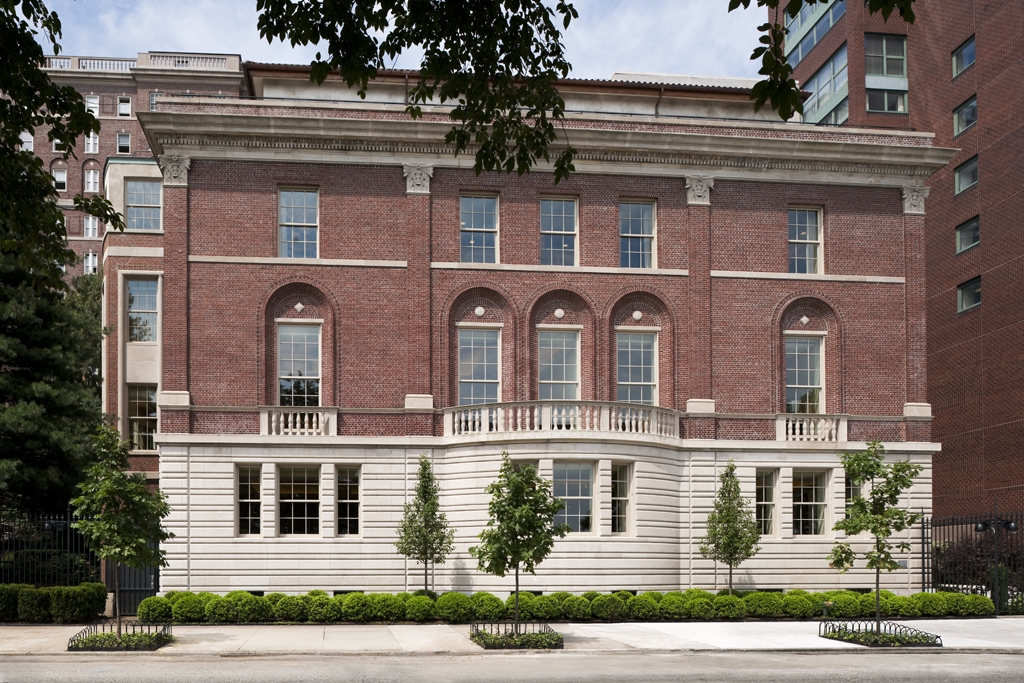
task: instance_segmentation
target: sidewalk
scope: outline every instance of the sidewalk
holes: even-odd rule
[[[177,641],[152,654],[159,656],[179,655],[330,654],[388,654],[417,653],[480,654],[486,652],[471,642],[467,625],[265,625],[243,626],[177,625],[172,628]],[[807,651],[866,650],[860,646],[818,638],[817,622],[688,622],[682,623],[553,624],[554,628],[565,636],[565,650],[597,652],[777,651],[792,650]],[[1006,651],[1024,654],[1024,618],[1007,619],[908,621],[907,625],[942,636],[945,649],[979,649],[989,651]],[[0,655],[66,654],[67,641],[81,626],[0,626]]]

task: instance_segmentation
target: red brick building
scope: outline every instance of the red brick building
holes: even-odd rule
[[[1024,141],[1024,125],[1012,114],[1024,85],[1024,63],[1020,48],[1024,27],[1024,5],[973,0],[917,0],[915,25],[868,15],[864,4],[838,2],[808,11],[791,23],[787,54],[796,62],[795,78],[811,93],[809,122],[934,132],[936,145],[959,149],[949,165],[930,178],[926,235],[929,398],[935,412],[932,436],[944,446],[934,459],[935,514],[991,511],[995,502],[1003,509],[1024,509],[1024,407],[1024,348],[1020,343],[1024,314],[1019,289],[1024,277],[1024,244],[1020,236]]]

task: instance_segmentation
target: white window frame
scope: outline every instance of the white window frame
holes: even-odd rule
[[[62,145],[61,141],[57,139],[52,139],[52,153],[60,153],[62,154],[66,152],[66,147]]]
[[[52,174],[54,181],[54,187],[59,192],[68,192],[67,173],[67,169],[53,169]]]
[[[85,253],[83,256],[83,270],[84,274],[93,274],[98,272],[98,254],[91,251]]]
[[[612,535],[621,536],[630,536],[634,527],[633,519],[634,481],[635,463],[612,461],[611,466],[610,478],[611,484],[611,508],[610,527]],[[615,477],[617,468],[624,470],[626,479],[625,488],[625,496],[616,496],[616,490]],[[616,515],[615,502],[624,501],[625,510],[623,514]],[[615,530],[615,519],[620,517],[623,521],[623,528]]]
[[[131,134],[126,132],[121,132],[116,134],[116,154],[131,154]],[[121,151],[121,139],[123,135],[127,140],[127,147],[126,151]]]
[[[502,376],[503,370],[502,363],[503,323],[456,323],[456,341],[457,349],[456,366],[457,402],[459,406],[468,407],[487,405],[486,403],[468,404],[461,403],[461,388],[462,382],[459,370],[461,350],[461,331],[486,331],[497,332],[497,378],[497,403],[502,402],[503,394],[503,387]]]
[[[975,156],[961,164],[954,169],[955,196],[969,189],[978,185],[980,181],[980,171],[979,158],[976,154]],[[961,172],[973,164],[975,168],[975,181],[967,185],[963,185],[961,181]]]
[[[619,268],[626,271],[644,271],[658,268],[658,220],[657,201],[653,199],[621,197],[618,202],[619,212],[619,225],[618,229],[619,245],[618,251],[619,255]],[[622,249],[621,242],[622,238],[646,238],[646,235],[622,234],[621,207],[625,204],[629,205],[638,204],[646,204],[651,206],[651,233],[650,237],[651,243],[650,266],[622,266]]]
[[[818,469],[810,467],[803,469],[794,469],[791,484],[791,492],[795,494],[797,476],[802,474],[815,475],[821,475],[824,480],[822,488],[823,492],[823,502],[798,502],[793,494],[791,498],[791,529],[793,537],[805,537],[815,539],[820,539],[828,536],[830,527],[831,511],[830,501],[832,501],[831,489],[832,471],[825,469]],[[822,511],[820,532],[804,534],[798,531],[796,509],[798,505],[808,505],[821,506]]]
[[[779,473],[778,469],[757,469],[755,473],[755,519],[758,523],[762,537],[769,538],[777,537],[779,533],[778,495]],[[771,500],[763,501],[759,498],[760,491],[767,487],[761,486],[761,479],[764,475],[770,479],[768,488],[771,492]],[[768,509],[768,514],[769,529],[765,532],[763,523],[765,518],[761,513],[762,508]]]
[[[295,327],[319,327],[318,338],[317,367],[319,372],[315,377],[318,381],[318,406],[284,406],[284,407],[301,409],[306,408],[315,409],[323,406],[324,391],[323,382],[323,319],[312,319],[288,318],[275,320],[277,327],[275,341],[275,370],[274,374],[276,405],[281,407],[280,381],[283,377],[288,378],[294,378],[298,376],[284,376],[280,374],[281,347],[280,336],[281,328],[288,326]],[[311,375],[305,379],[312,379]]]
[[[126,272],[124,279],[124,302],[123,306],[124,316],[124,339],[127,344],[159,344],[161,337],[161,331],[162,317],[161,313],[162,293],[162,277],[130,272]],[[154,309],[136,309],[141,313],[152,313],[154,322],[151,339],[145,340],[131,340],[131,326],[130,317],[132,312],[131,307],[130,288],[133,281],[141,281],[154,282],[156,286],[155,293]]]
[[[580,522],[580,530],[570,530],[569,534],[578,535],[596,535],[598,526],[598,511],[595,506],[596,498],[597,463],[592,461],[581,462],[577,461],[561,461],[557,460],[553,462],[552,479],[552,491],[556,497],[561,498],[567,503],[571,500],[580,501],[589,499],[589,528],[584,531]],[[558,480],[555,476],[555,472],[560,467],[589,467],[590,471],[589,488],[589,496],[570,496],[566,494],[561,495],[557,493]],[[573,518],[568,515],[568,504],[555,517],[556,525],[560,517],[564,520]],[[572,517],[582,519],[583,515],[578,513]]]
[[[616,401],[618,401],[618,388],[620,383],[618,379],[618,361],[619,339],[618,335],[623,333],[630,334],[650,334],[654,336],[653,347],[652,388],[652,404],[630,403],[628,405],[647,406],[655,407],[659,405],[659,399],[660,375],[659,370],[660,350],[659,346],[661,328],[649,326],[616,326],[615,331],[615,357]],[[643,383],[625,383],[631,386],[643,386]]]
[[[538,343],[538,356],[537,361],[538,373],[537,378],[538,400],[548,400],[556,402],[577,402],[581,400],[582,392],[582,357],[581,350],[583,325],[562,325],[538,324],[536,332]],[[576,383],[570,382],[547,381],[542,384],[561,385],[576,384],[576,399],[540,399],[542,382],[540,378],[541,374],[540,351],[540,336],[542,332],[576,333]]]
[[[156,105],[158,99],[164,96],[164,93],[159,91],[151,91],[149,94],[149,111],[156,111]]]
[[[336,494],[336,503],[335,522],[336,536],[347,538],[357,538],[362,536],[363,524],[363,485],[364,481],[362,467],[358,465],[339,465],[335,468]],[[355,470],[357,479],[356,484],[356,499],[342,499],[341,494],[342,483],[340,474],[342,470]],[[356,507],[355,523],[356,527],[356,532],[341,532],[341,518],[342,504],[352,504],[353,502]],[[346,516],[345,519],[351,520],[352,516]]]
[[[97,216],[85,215],[83,218],[83,237],[90,238],[99,238],[99,221]]]
[[[262,510],[262,491],[263,487],[262,474],[262,467],[257,464],[242,464],[235,466],[235,535],[241,537],[261,536],[263,519]],[[256,475],[255,483],[257,488],[256,498],[243,498],[241,488],[242,484],[241,477],[242,470],[255,471]],[[241,526],[242,520],[241,507],[243,503],[255,504],[256,513],[255,518],[251,515],[244,517],[249,520],[256,519],[256,530],[242,531]],[[247,484],[252,484],[251,479]]]
[[[954,79],[976,63],[977,57],[976,35],[973,35],[951,53],[952,61],[952,70]],[[957,68],[957,57],[962,54],[968,46],[974,46],[974,58],[971,62],[966,64],[958,71]]]
[[[25,131],[20,134],[20,143],[19,147],[20,151],[33,152],[34,154],[34,137],[32,133]]]
[[[129,96],[117,96],[116,101],[116,113],[118,118],[130,118],[132,115],[132,98]],[[127,113],[123,113],[122,105],[127,105]]]
[[[99,136],[97,132],[92,132],[85,136],[84,141],[85,154],[99,154]]]
[[[784,334],[784,339],[789,338],[819,338],[820,388],[819,413],[786,413],[790,415],[822,415],[827,414],[826,383],[826,350],[827,332],[820,331],[786,330]],[[784,362],[783,372],[785,375],[785,356],[787,352],[783,345]],[[784,379],[784,390],[790,386]],[[788,399],[784,404],[788,408]]]
[[[789,254],[789,246],[795,244],[816,245],[816,269],[811,274],[824,274],[824,212],[821,206],[809,206],[793,205],[787,207],[787,272],[797,274],[799,271],[793,271]],[[812,212],[817,215],[817,240],[795,240],[789,238],[790,211],[803,211]]]
[[[579,204],[577,198],[573,197],[550,195],[542,195],[539,204],[541,221],[540,232],[542,242],[544,235],[561,236],[571,236],[574,242],[573,251],[573,262],[570,264],[561,264],[561,267],[574,267],[580,265],[581,262],[580,255],[579,222]],[[573,231],[569,233],[561,231],[544,231],[543,226],[543,202],[550,201],[572,202],[574,211],[574,220]],[[543,244],[541,244],[541,265],[545,265],[543,262]]]
[[[276,494],[277,530],[279,536],[296,537],[319,536],[322,530],[323,498],[323,484],[322,467],[312,465],[290,464],[286,466],[279,466],[277,470]],[[289,532],[284,532],[282,526],[284,518],[280,507],[283,502],[296,502],[294,501],[284,501],[281,492],[283,481],[283,470],[316,470],[316,482],[318,496],[316,500],[317,514],[312,517],[303,515],[302,520],[315,520],[317,527],[315,531],[304,531],[298,534],[293,530]],[[289,519],[296,519],[294,515]]]
[[[316,256],[312,258],[322,258],[320,221],[323,209],[320,205],[320,195],[318,187],[286,186],[279,186],[277,194],[278,200],[277,234],[278,256],[282,258],[296,259],[311,258],[306,257],[286,256],[283,248],[285,243],[282,236],[284,228],[301,228],[305,229],[314,228],[316,232]],[[286,223],[282,222],[281,207],[281,200],[283,192],[293,192],[312,193],[316,195],[316,224],[290,222]]]
[[[125,232],[149,234],[162,234],[164,225],[162,212],[163,208],[163,187],[161,178],[150,177],[134,178],[124,178],[124,196],[125,206],[124,214],[126,227]],[[160,188],[159,205],[145,204],[128,204],[129,190],[129,183],[154,183],[159,185]],[[128,215],[130,207],[147,208],[158,208],[159,229],[152,229],[132,228],[128,227]]]
[[[462,247],[461,242],[463,232],[468,232],[484,234],[494,232],[494,264],[501,264],[501,203],[499,194],[481,193],[461,193],[459,197],[459,263],[491,263],[487,261],[463,261],[462,256]],[[461,203],[463,199],[475,199],[473,198],[494,199],[494,230],[480,229],[464,229],[462,225]]]
[[[98,193],[100,190],[99,169],[86,169],[84,172],[84,192]]]
[[[978,308],[982,303],[981,294],[981,282],[982,278],[978,276],[962,283],[957,286],[957,312],[960,313]],[[964,296],[965,292],[969,286],[973,286],[976,282],[978,286],[978,301],[969,305],[965,305],[965,301]]]
[[[100,114],[100,99],[99,95],[85,95],[84,98],[87,112],[92,113],[95,118],[99,118]]]

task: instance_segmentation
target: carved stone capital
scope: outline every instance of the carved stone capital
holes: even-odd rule
[[[903,186],[903,200],[904,214],[917,215],[925,215],[925,198],[929,195],[930,187],[926,186]]]
[[[161,155],[159,158],[159,164],[163,172],[164,180],[164,186],[188,186],[188,171],[190,167],[190,158],[186,157],[179,157],[175,155]]]
[[[403,172],[407,182],[407,194],[430,194],[430,180],[433,174],[433,166],[416,164],[403,164]]]
[[[688,176],[686,179],[687,201],[687,205],[697,205],[710,206],[710,192],[714,185],[714,178],[701,176]]]

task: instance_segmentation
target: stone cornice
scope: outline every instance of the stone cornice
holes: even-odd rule
[[[569,133],[570,141],[579,152],[575,162],[578,172],[673,176],[708,176],[725,179],[898,187],[917,185],[947,163],[956,150],[922,146],[904,146],[760,137],[753,128],[750,136],[683,133],[679,132],[574,128]],[[138,112],[153,153],[200,159],[393,165],[414,164],[464,169],[473,166],[472,153],[453,157],[451,147],[442,141],[451,124],[445,121],[401,120],[361,117],[316,119],[286,116],[164,112]]]

